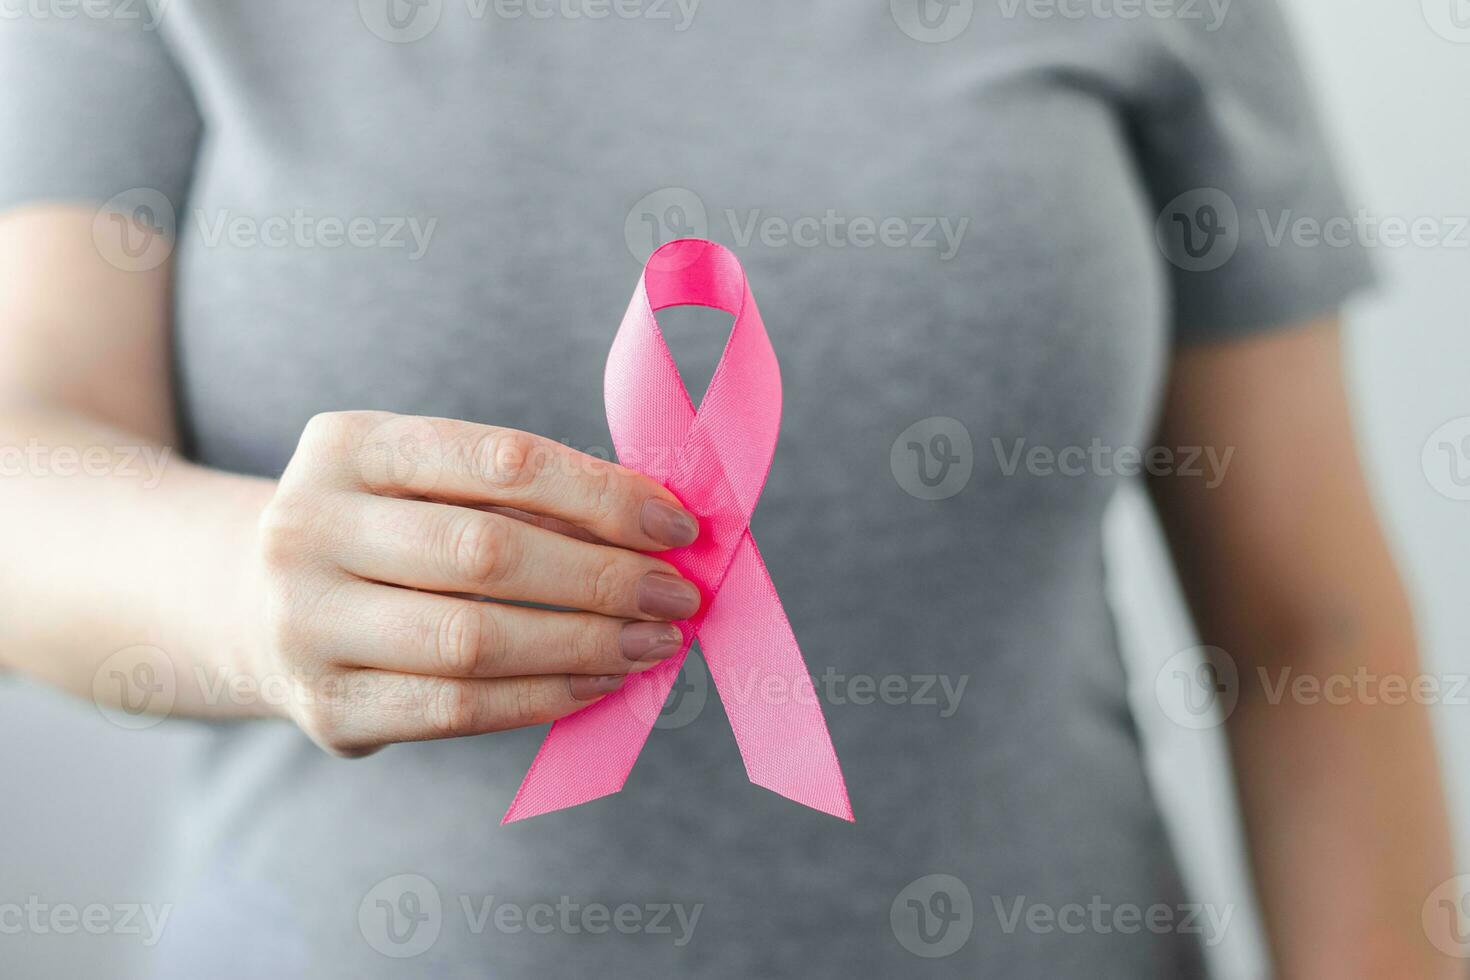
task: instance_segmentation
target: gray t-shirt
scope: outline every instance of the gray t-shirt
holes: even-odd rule
[[[657,240],[694,233],[731,245],[745,264],[784,372],[783,436],[752,526],[816,682],[858,815],[850,826],[748,785],[724,715],[695,656],[621,795],[504,828],[497,825],[543,735],[535,730],[393,748],[361,762],[330,759],[287,723],[212,724],[167,898],[177,906],[157,953],[162,977],[810,977],[1183,978],[1202,974],[1200,942],[1145,776],[1104,591],[1100,520],[1135,447],[1147,444],[1171,347],[1300,321],[1333,308],[1366,277],[1360,252],[1276,238],[1280,224],[1344,211],[1274,3],[1101,5],[917,0],[630,0],[173,1],[157,25],[137,0],[105,0],[45,18],[30,14],[0,23],[0,207],[40,200],[108,201],[178,233],[173,332],[180,419],[194,458],[228,470],[277,475],[312,413],[359,407],[455,417],[522,428],[604,454],[603,359],[646,254]],[[669,317],[675,353],[707,378],[729,320]],[[1091,912],[1132,906],[1168,917],[1133,922]]]

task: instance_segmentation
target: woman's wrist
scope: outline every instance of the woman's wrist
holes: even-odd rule
[[[180,493],[199,502],[199,512],[184,517],[190,533],[201,537],[191,567],[175,566],[170,572],[182,578],[170,593],[177,604],[162,617],[178,626],[178,642],[192,662],[189,683],[195,690],[201,714],[243,717],[285,716],[285,698],[280,689],[284,678],[273,677],[261,628],[264,594],[253,560],[260,516],[274,494],[275,481],[194,467]]]

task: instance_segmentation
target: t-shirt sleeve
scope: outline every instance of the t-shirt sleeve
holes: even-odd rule
[[[1305,321],[1335,311],[1351,294],[1372,282],[1373,272],[1362,236],[1358,235],[1277,0],[1234,0],[1219,19],[1174,17],[1161,27],[1164,54],[1155,60],[1131,126],[1145,183],[1157,211],[1155,233],[1171,278],[1176,339],[1181,343],[1221,339]]]
[[[135,197],[161,194],[178,210],[187,191],[201,125],[189,88],[169,52],[149,4],[139,0],[89,0],[63,11],[56,5],[0,20],[0,212],[42,201],[99,204],[128,193]]]

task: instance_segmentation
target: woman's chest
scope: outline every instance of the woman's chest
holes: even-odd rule
[[[948,416],[968,427],[980,480],[1000,472],[1018,441],[1054,448],[1138,440],[1146,428],[1165,350],[1166,296],[1149,215],[1114,108],[1004,45],[980,45],[964,59],[884,28],[813,13],[771,20],[721,7],[682,33],[635,21],[574,25],[519,21],[468,22],[447,2],[444,24],[414,45],[361,36],[322,62],[238,52],[198,88],[212,121],[181,235],[177,334],[187,420],[205,459],[271,473],[286,462],[302,422],[317,411],[360,406],[461,417],[531,429],[585,448],[606,448],[601,408],[601,362],[646,254],[672,236],[710,237],[734,248],[746,266],[783,368],[787,400],[782,452],[797,452],[821,473],[843,473],[861,452],[886,465],[891,440],[917,420]],[[673,338],[678,354],[712,365],[724,336],[709,324]],[[201,19],[200,44],[230,26]]]

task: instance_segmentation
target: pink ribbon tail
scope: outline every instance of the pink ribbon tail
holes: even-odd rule
[[[609,426],[621,462],[665,484],[701,522],[701,538],[693,546],[660,554],[703,591],[706,602],[698,615],[679,625],[685,639],[679,654],[647,672],[631,676],[620,690],[553,725],[501,823],[510,823],[614,794],[623,788],[696,636],[728,718],[750,781],[805,806],[852,822],[852,809],[841,770],[815,690],[778,595],[748,528],[769,467],[779,427],[782,395],[779,368],[745,276],[734,254],[714,243],[687,238],[666,244],[651,256],[609,353],[604,390]],[[736,317],[731,335],[698,411],[694,407],[656,322],[655,311],[675,305],[701,305],[723,310]]]

